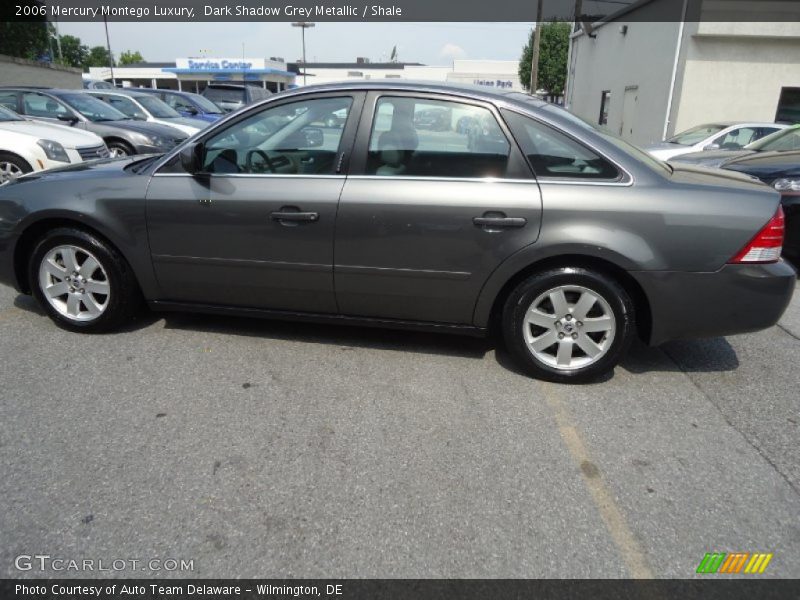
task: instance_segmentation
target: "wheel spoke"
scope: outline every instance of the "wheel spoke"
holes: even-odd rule
[[[558,366],[569,366],[572,360],[573,346],[572,340],[566,340],[566,339],[559,342],[556,360]]]
[[[56,298],[61,296],[69,292],[69,284],[62,281],[47,287],[45,291],[50,298]]]
[[[582,330],[584,333],[601,332],[610,330],[613,325],[613,318],[605,314],[605,316],[594,318],[584,319]]]
[[[540,352],[551,346],[558,341],[557,335],[555,331],[550,330],[545,333],[532,341],[531,346],[535,351]]]
[[[90,294],[87,294],[82,297],[82,303],[86,308],[90,315],[95,316],[99,315],[102,311],[102,307],[97,302]]]
[[[555,314],[557,318],[563,317],[565,315],[569,312],[569,306],[566,299],[565,293],[563,289],[559,289],[550,293],[549,297],[554,309]]]
[[[44,261],[44,267],[47,272],[52,276],[59,280],[64,280],[67,274],[66,269],[48,259]]]
[[[80,311],[80,301],[77,295],[70,294],[67,299],[67,311],[68,315],[74,316],[78,316]]]
[[[591,358],[595,358],[602,350],[592,339],[584,335],[578,336],[577,343],[578,345],[584,353]]]
[[[78,271],[82,276],[88,279],[100,265],[92,256],[88,256],[84,262],[80,267]]]
[[[576,319],[581,320],[585,318],[588,313],[597,301],[597,297],[590,292],[586,291],[581,294],[580,298],[573,308],[572,314]]]
[[[87,293],[91,293],[108,295],[110,290],[110,284],[106,281],[87,281],[84,286],[84,288]]]
[[[60,253],[67,271],[73,272],[78,270],[79,267],[77,261],[76,255],[74,249],[69,247],[65,247],[61,249]]]
[[[526,315],[526,321],[531,324],[541,327],[549,329],[553,327],[556,317],[553,315],[549,315],[535,308],[530,308]]]

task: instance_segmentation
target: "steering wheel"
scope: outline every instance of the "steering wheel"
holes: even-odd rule
[[[257,155],[261,157],[264,161],[263,165],[265,165],[270,173],[275,173],[276,171],[274,166],[270,158],[267,153],[259,149],[254,149],[247,152],[246,157],[246,166],[247,172],[254,173],[254,166],[253,157]],[[259,172],[266,172],[259,168]]]

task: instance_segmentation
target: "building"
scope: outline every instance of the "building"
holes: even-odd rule
[[[712,21],[704,11],[720,8],[720,0],[640,0],[634,4],[585,29],[578,29],[571,37],[565,105],[574,113],[590,122],[606,126],[611,131],[637,144],[660,140],[699,124],[721,121],[800,121],[800,21],[776,14],[770,23],[747,19],[743,14],[739,22]],[[655,21],[666,13],[670,13],[669,21]],[[767,3],[775,10],[781,11],[780,3]]]
[[[114,78],[125,86],[176,89],[200,93],[210,82],[243,82],[264,87],[275,92],[305,83],[312,84],[357,79],[387,79],[396,78],[456,82],[523,91],[517,72],[518,61],[470,60],[455,60],[451,66],[430,66],[419,63],[386,62],[373,63],[366,59],[359,59],[351,63],[321,62],[287,63],[277,58],[266,59],[246,58],[179,58],[173,63],[141,63],[114,68]],[[111,80],[111,70],[106,67],[91,67],[89,74],[91,79]]]

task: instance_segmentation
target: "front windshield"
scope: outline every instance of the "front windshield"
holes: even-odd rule
[[[208,113],[217,114],[221,114],[222,110],[215,104],[206,98],[200,95],[194,94],[189,94],[191,98],[194,103],[202,108],[204,112]]]
[[[18,115],[10,110],[9,110],[2,106],[0,106],[0,122],[15,121],[21,121],[25,120]]]
[[[614,134],[603,128],[599,128],[589,122],[584,120],[565,109],[556,105],[548,104],[539,108],[541,110],[555,113],[562,117],[566,117],[571,122],[595,133],[599,135],[605,140],[611,143],[624,152],[644,163],[653,170],[664,172],[668,174],[672,174],[672,168],[664,162],[656,158]]]
[[[690,129],[678,134],[673,137],[666,140],[667,142],[681,145],[690,146],[696,144],[721,131],[727,127],[727,125],[719,124],[705,124]]]
[[[100,100],[87,94],[66,94],[59,97],[81,114],[92,122],[115,121],[127,119],[126,115],[111,106]]]
[[[144,107],[153,117],[165,119],[180,118],[180,114],[160,99],[154,96],[147,96],[143,95],[136,98],[136,101]]]
[[[760,152],[797,150],[800,149],[800,127],[792,127],[774,133],[746,146],[745,149]]]

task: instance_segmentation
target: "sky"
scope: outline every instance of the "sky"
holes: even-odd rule
[[[321,22],[306,31],[306,53],[308,62],[354,62],[356,57],[363,56],[374,62],[388,60],[393,46],[397,45],[398,61],[449,66],[456,59],[518,60],[533,23],[345,23]],[[199,56],[265,58],[276,56],[292,62],[302,57],[301,32],[287,23],[258,22],[194,23],[138,23],[108,22],[112,49],[116,57],[124,50],[139,51],[148,62],[167,62],[179,57]],[[103,22],[63,23],[58,24],[62,35],[74,35],[90,46],[105,45]]]

